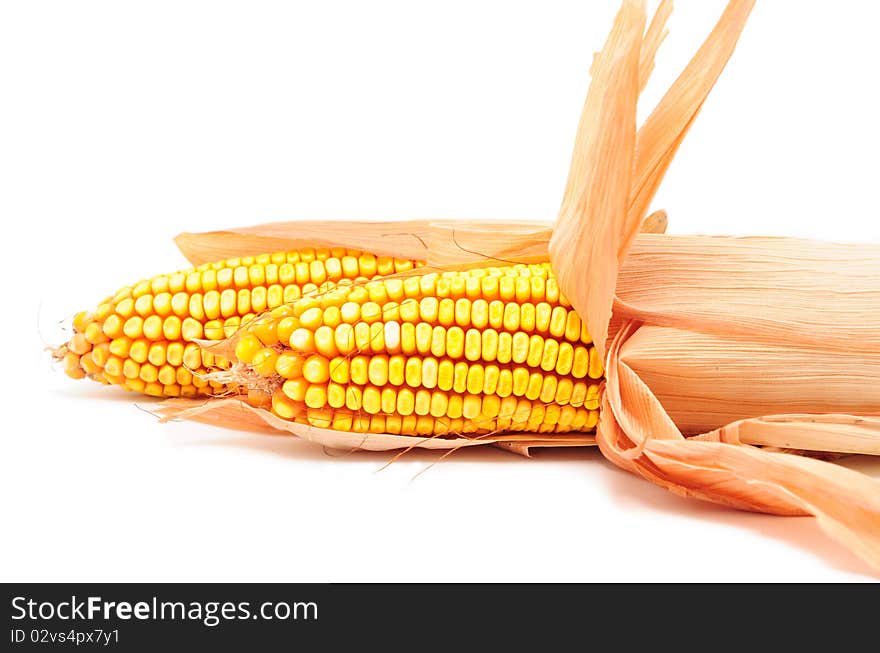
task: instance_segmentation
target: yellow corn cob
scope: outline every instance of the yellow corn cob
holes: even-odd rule
[[[95,312],[80,312],[73,319],[74,334],[68,343],[55,351],[56,358],[63,360],[66,373],[73,378],[89,377],[97,381],[156,396],[174,397],[218,394],[229,391],[223,380],[204,378],[208,372],[228,368],[229,361],[194,344],[199,340],[218,341],[229,337],[256,315],[319,291],[325,291],[342,281],[366,281],[375,277],[412,269],[418,263],[339,248],[306,248],[298,250],[230,259],[144,280],[120,290],[100,303]]]
[[[234,337],[236,370],[244,385],[258,390],[276,417],[335,430],[413,435],[435,435],[502,431],[553,432],[590,431],[597,424],[601,361],[583,322],[561,293],[548,263],[417,274],[343,286],[276,308],[249,323]]]

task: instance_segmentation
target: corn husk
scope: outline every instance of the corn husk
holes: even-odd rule
[[[880,322],[870,318],[880,314],[880,246],[821,243],[794,239],[651,235],[664,230],[665,214],[643,218],[671,160],[731,54],[754,2],[732,0],[709,37],[640,129],[636,130],[636,104],[663,36],[671,4],[663,1],[648,28],[643,1],[625,0],[607,42],[592,64],[593,78],[578,130],[569,178],[557,222],[411,221],[400,223],[279,223],[178,237],[178,245],[193,263],[314,243],[369,249],[388,255],[421,259],[437,269],[549,259],[567,297],[586,322],[607,367],[595,442],[609,460],[676,493],[738,508],[782,515],[812,515],[828,534],[880,571],[880,482],[826,461],[781,451],[880,454]],[[376,433],[366,438],[288,423],[276,424],[266,410],[248,409],[259,421],[332,446],[370,448],[449,447],[494,443],[524,454],[557,438],[532,439],[500,433],[480,438],[413,438]],[[222,409],[225,419],[236,419],[228,403],[168,402],[167,416],[202,417]],[[578,444],[574,436],[557,440],[561,444]]]

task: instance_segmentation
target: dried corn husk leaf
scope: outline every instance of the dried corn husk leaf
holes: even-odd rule
[[[736,334],[766,342],[784,342],[799,346],[869,353],[880,353],[880,320],[864,318],[880,310],[880,244],[840,244],[789,238],[747,237],[663,236],[640,235],[621,270],[617,293],[620,300],[614,314],[623,319],[635,319],[659,325],[726,334]]]
[[[783,515],[809,514],[815,516],[824,531],[880,571],[880,483],[864,475],[830,463],[789,454],[773,453],[749,446],[734,438],[757,424],[722,429],[698,438],[685,439],[648,386],[620,357],[620,348],[639,327],[630,321],[615,337],[610,350],[597,441],[604,455],[612,461],[678,494],[744,509]],[[785,427],[794,433],[799,427],[796,421]]]
[[[711,34],[639,130],[635,154],[635,165],[628,212],[621,226],[619,260],[623,259],[638,232],[638,227],[676,152],[734,50],[740,34],[754,5],[754,0],[731,0]]]
[[[784,342],[770,343],[754,338],[719,335],[658,326],[643,326],[621,347],[620,358],[649,386],[683,434],[699,434],[744,419],[787,413],[840,413],[865,416],[876,414],[880,408],[880,351],[871,353],[795,346]],[[823,447],[788,445],[792,448],[857,453],[872,453],[868,444],[846,443],[841,433],[841,440],[826,439]],[[737,292],[737,288],[728,280],[729,295]],[[772,444],[768,442],[745,439],[752,444]]]
[[[217,260],[304,247],[326,246],[368,251],[377,254],[424,261],[435,267],[471,264],[495,265],[509,261],[522,262],[547,261],[546,246],[553,225],[548,221],[435,220],[410,220],[393,222],[325,221],[297,221],[270,223],[201,233],[181,233],[175,239],[175,243],[187,259],[194,265]]]
[[[666,25],[673,8],[672,0],[662,0],[651,21],[643,41],[640,53],[639,74],[639,91],[644,90],[653,70],[655,57],[660,46],[668,34]]]
[[[577,132],[569,176],[559,216],[549,244],[550,258],[562,288],[594,336],[595,345],[601,356],[605,354],[605,340],[594,335],[607,333],[617,279],[617,259],[621,235],[621,219],[626,216],[629,204],[636,135],[636,107],[639,91],[638,67],[645,22],[644,2],[624,0],[606,44],[594,62],[592,80]]]
[[[170,399],[160,403],[156,413],[165,421],[176,419],[189,419],[236,429],[264,431],[267,425],[277,431],[286,432],[307,440],[333,449],[382,451],[417,448],[444,450],[503,442],[515,443],[519,442],[529,446],[549,446],[549,439],[536,438],[535,434],[503,433],[471,437],[428,437],[408,436],[380,433],[359,433],[333,430],[282,420],[266,410],[252,406],[238,398],[232,397],[223,399],[200,400],[192,399]],[[596,443],[593,435],[580,433],[555,434],[552,439],[560,446],[591,446]]]
[[[609,460],[674,492],[743,509],[786,515],[812,514],[825,531],[880,570],[880,483],[863,475],[822,461],[747,446],[739,437],[760,438],[761,423],[750,419],[687,440],[651,389],[624,357],[623,348],[648,323],[734,335],[760,342],[778,336],[783,344],[810,349],[819,356],[852,343],[859,352],[877,352],[877,327],[860,325],[862,315],[879,307],[875,294],[880,287],[876,270],[864,257],[869,248],[820,245],[810,248],[801,240],[775,243],[785,254],[776,253],[768,239],[761,239],[760,254],[749,261],[748,242],[726,239],[674,238],[645,235],[639,238],[656,243],[644,251],[653,263],[629,270],[631,286],[617,270],[648,204],[682,138],[731,53],[753,3],[733,0],[702,48],[639,133],[638,145],[631,144],[629,118],[635,99],[628,89],[616,90],[632,107],[610,103],[618,114],[585,113],[576,147],[567,197],[585,193],[596,199],[573,210],[564,202],[550,246],[550,257],[563,289],[577,310],[586,316],[597,346],[608,338],[612,301],[615,309],[613,335],[606,357],[606,382],[597,434],[598,446]],[[835,416],[810,424],[791,416],[766,423],[771,440],[821,439],[835,422],[843,427],[849,444],[872,433],[874,420],[853,424],[849,417]],[[629,24],[624,5],[609,41],[616,49],[604,55],[610,69],[593,81],[590,92],[605,90],[610,80],[629,71],[632,52],[629,42],[613,42],[613,35]],[[630,171],[631,149],[638,148],[630,206],[620,208],[621,181]],[[605,177],[583,177],[584,166],[598,158],[623,169],[606,171]],[[666,247],[690,243],[691,251],[679,261]],[[620,248],[612,251],[595,243],[610,233]],[[616,133],[594,144],[592,131],[605,130]],[[576,263],[578,252],[587,255],[588,276]],[[644,355],[645,345],[636,343],[627,356]],[[829,285],[822,285],[816,277],[837,271]],[[664,388],[675,393],[671,382]]]

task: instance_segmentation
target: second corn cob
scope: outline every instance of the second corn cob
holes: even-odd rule
[[[275,309],[247,324],[234,339],[238,378],[280,418],[334,430],[412,435],[444,435],[520,431],[547,433],[592,431],[598,420],[599,382],[603,374],[601,361],[583,322],[561,293],[548,263],[417,274],[338,287]]]
[[[117,385],[150,395],[171,397],[221,394],[230,391],[223,381],[205,378],[209,372],[228,368],[229,360],[198,345],[200,341],[219,341],[231,336],[244,324],[263,312],[292,302],[301,297],[327,289],[342,281],[359,282],[412,269],[418,263],[342,248],[303,248],[296,250],[226,259],[170,274],[158,275],[123,288],[101,302],[95,311],[78,313],[73,320],[74,334],[69,342],[55,351],[56,358],[64,362],[66,374],[74,378],[89,377],[99,382]]]

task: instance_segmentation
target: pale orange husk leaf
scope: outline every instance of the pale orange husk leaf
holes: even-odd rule
[[[612,300],[617,281],[617,257],[621,232],[618,217],[626,215],[631,185],[635,142],[636,106],[639,90],[638,67],[645,22],[644,2],[626,0],[620,9],[609,37],[593,65],[593,76],[576,136],[570,171],[559,216],[549,244],[550,259],[560,284],[594,336],[595,346],[602,356],[605,352],[605,340],[594,335],[607,333],[611,316]]]
[[[281,419],[267,410],[250,405],[237,397],[204,400],[194,399],[169,399],[159,404],[155,412],[165,421],[177,419],[187,419],[242,430],[265,431],[267,426],[276,431],[289,433],[311,442],[333,449],[383,451],[417,448],[444,450],[499,443],[517,443],[525,447],[558,446],[595,446],[595,436],[582,433],[554,434],[552,438],[529,433],[502,433],[470,437],[426,437],[398,435],[383,433],[360,433],[321,428]]]
[[[825,531],[880,570],[880,482],[825,462],[750,447],[734,436],[752,437],[759,424],[750,422],[687,439],[655,395],[622,356],[623,347],[647,323],[699,330],[707,327],[722,336],[752,337],[760,343],[777,334],[794,347],[812,347],[818,356],[849,342],[860,351],[875,351],[876,328],[861,326],[855,318],[876,307],[877,275],[852,289],[848,284],[868,269],[863,259],[844,267],[845,299],[802,268],[808,263],[819,274],[831,271],[832,261],[865,254],[865,247],[850,252],[822,250],[818,260],[797,240],[782,243],[794,260],[789,265],[764,241],[754,270],[744,263],[748,244],[736,243],[723,255],[705,253],[715,245],[728,246],[733,240],[690,240],[702,261],[677,264],[664,249],[674,238],[645,235],[638,238],[657,243],[643,255],[654,260],[629,275],[630,286],[619,269],[666,168],[733,49],[753,3],[733,0],[702,48],[639,133],[638,144],[632,144],[628,119],[637,99],[626,89],[620,90],[617,120],[585,111],[576,147],[569,184],[550,247],[551,261],[564,292],[587,321],[597,345],[607,343],[612,302],[615,307],[615,320],[606,361],[606,382],[596,440],[604,454],[615,463],[677,493],[740,508],[787,515],[813,514]],[[607,79],[628,72],[632,51],[627,43],[615,43],[616,50],[604,56],[612,69],[593,80],[589,95],[607,90]],[[805,435],[803,422],[783,419],[773,424],[774,436]],[[600,177],[584,175],[586,164],[601,156],[607,166],[622,165]],[[620,207],[621,179],[630,173],[633,153],[635,147],[635,173],[625,209]],[[578,194],[600,198],[571,211],[567,199]],[[600,128],[615,132],[594,143],[583,135]],[[832,321],[843,319],[853,329],[834,335]],[[786,277],[775,295],[765,275]],[[627,24],[624,5],[610,38]],[[611,232],[614,251],[599,245]],[[809,301],[804,296],[822,289],[828,292]],[[579,255],[586,258],[588,274],[577,264]],[[814,310],[823,301],[828,313]],[[710,278],[696,278],[711,268]]]

